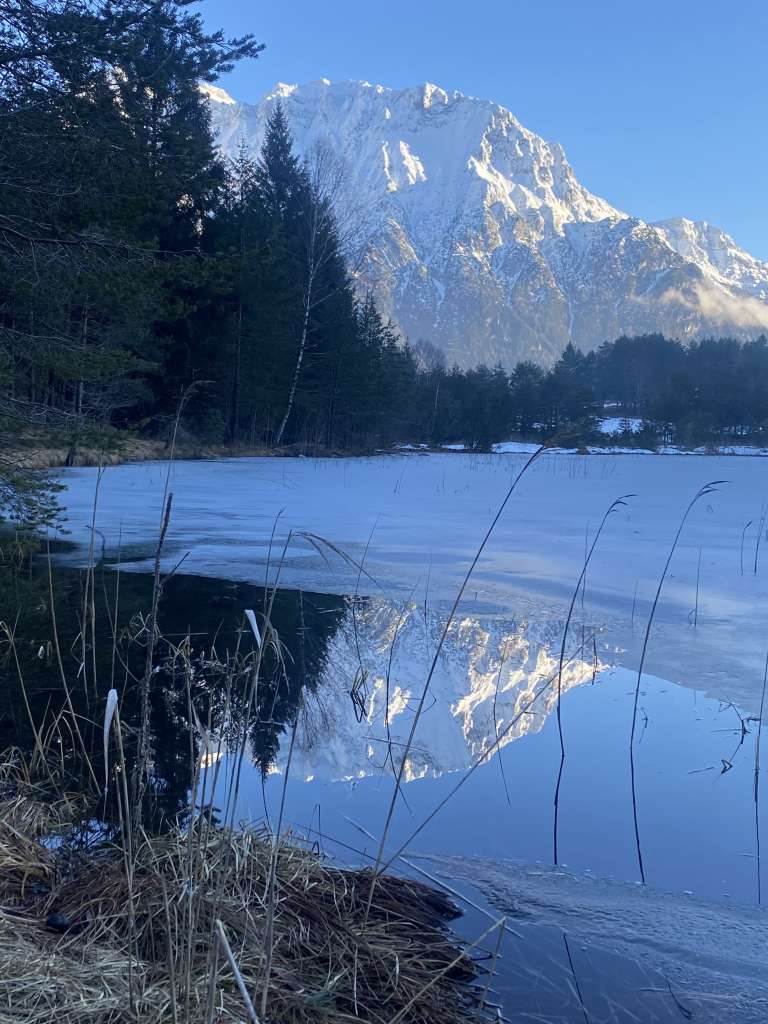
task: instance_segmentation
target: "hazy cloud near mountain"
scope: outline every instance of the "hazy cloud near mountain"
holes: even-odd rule
[[[670,303],[676,302],[709,320],[722,325],[724,330],[735,327],[745,330],[756,329],[768,329],[768,304],[750,296],[742,295],[733,295],[722,289],[717,290],[702,283],[692,285],[693,296],[676,289],[669,289],[662,294],[660,301]]]

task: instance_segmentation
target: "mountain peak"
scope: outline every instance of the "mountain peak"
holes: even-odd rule
[[[548,142],[522,125],[506,107],[426,83],[401,90],[364,82],[336,82],[324,79],[303,85],[279,85],[256,104],[236,103],[222,90],[206,86],[220,146],[225,153],[236,153],[241,141],[257,152],[271,107],[278,99],[285,106],[299,154],[319,144],[329,147],[344,166],[348,210],[364,212],[365,251],[354,262],[361,289],[374,288],[384,315],[391,315],[411,341],[428,340],[442,347],[450,360],[466,367],[481,361],[511,365],[522,357],[550,363],[570,341],[587,350],[620,335],[661,331],[676,338],[728,333],[744,337],[768,328],[768,266],[741,250],[728,235],[706,222],[679,218],[651,224],[630,216],[587,189],[574,174],[560,145]]]
[[[281,98],[279,99],[287,98],[294,94],[299,87],[297,84],[292,84],[280,82],[277,82],[270,93],[268,93],[266,98]]]
[[[695,221],[682,217],[667,219],[654,224],[675,251],[701,269],[706,276],[716,278],[729,287],[735,287],[762,301],[768,301],[768,262],[760,261],[739,247],[732,237],[720,228],[704,220]]]
[[[222,104],[228,106],[236,105],[237,101],[227,93],[224,89],[207,82],[200,82],[198,86],[199,91],[208,97],[213,103]]]
[[[438,103],[445,106],[449,100],[447,92],[438,86],[427,81],[423,86],[423,100],[425,108],[431,107],[434,104]]]

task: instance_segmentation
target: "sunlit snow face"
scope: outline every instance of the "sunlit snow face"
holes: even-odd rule
[[[258,104],[238,103],[217,87],[203,87],[212,100],[213,121],[223,150],[233,156],[243,137],[257,152],[269,110],[278,101],[286,108],[299,152],[306,154],[319,144],[329,146],[345,165],[349,208],[365,210],[362,253],[354,255],[361,289],[375,289],[381,307],[411,338],[425,338],[443,347],[451,361],[463,366],[498,362],[510,367],[521,357],[552,362],[570,340],[586,350],[605,337],[660,332],[675,336],[696,336],[729,331],[749,337],[768,324],[768,266],[742,251],[725,233],[705,223],[677,219],[650,226],[588,191],[573,174],[561,147],[530,132],[504,107],[427,84],[399,91],[364,82],[333,82],[323,79],[300,86],[280,84]],[[695,278],[696,287],[681,287]]]

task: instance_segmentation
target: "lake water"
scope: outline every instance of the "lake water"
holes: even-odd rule
[[[393,866],[438,875],[473,901],[459,927],[474,938],[503,912],[510,923],[497,988],[510,1019],[560,1021],[768,1021],[767,923],[758,899],[768,884],[757,846],[768,825],[763,802],[755,801],[756,748],[766,646],[765,461],[760,459],[547,454],[523,476],[471,579],[436,662],[387,841],[387,858],[405,846],[408,862]],[[274,622],[288,651],[284,699],[244,770],[237,816],[274,822],[285,799],[284,823],[348,863],[374,856],[394,787],[393,777],[454,596],[487,527],[524,461],[518,456],[413,456],[364,460],[236,460],[177,464],[171,471],[172,517],[163,563],[168,570],[185,559],[165,591],[163,629],[232,647],[245,607],[262,608],[265,577],[281,584]],[[101,480],[96,518],[106,562],[120,557],[128,609],[144,600],[166,480],[162,465],[110,468]],[[701,485],[728,480],[693,505],[661,594],[641,684],[635,752],[638,833],[648,886],[640,886],[628,752],[639,657],[652,600],[680,518]],[[63,567],[82,563],[92,513],[95,471],[65,472],[72,552],[60,558]],[[175,755],[174,716],[160,700],[155,710],[168,812],[186,797]],[[563,646],[569,603],[600,520],[615,497],[636,495],[610,516],[592,557]],[[565,753],[558,814],[559,869],[553,869],[554,796],[561,756],[556,714],[558,677]],[[289,727],[297,706],[302,708],[286,781]]]

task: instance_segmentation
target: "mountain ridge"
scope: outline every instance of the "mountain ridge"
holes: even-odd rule
[[[238,102],[217,86],[202,86],[210,100],[214,130],[223,153],[233,156],[242,139],[253,153],[259,150],[267,117],[278,101],[284,106],[301,155],[320,144],[333,151],[345,168],[346,205],[364,209],[364,246],[355,270],[361,289],[373,288],[381,307],[413,342],[427,340],[444,351],[449,362],[465,367],[482,361],[510,366],[523,357],[550,364],[570,341],[587,350],[620,335],[658,331],[686,339],[718,334],[751,337],[768,329],[768,265],[752,257],[720,229],[705,222],[675,218],[652,224],[624,212],[581,185],[561,147],[536,135],[500,104],[447,91],[431,83],[398,90],[365,82],[334,82],[322,79],[301,86],[279,83],[256,104]]]

